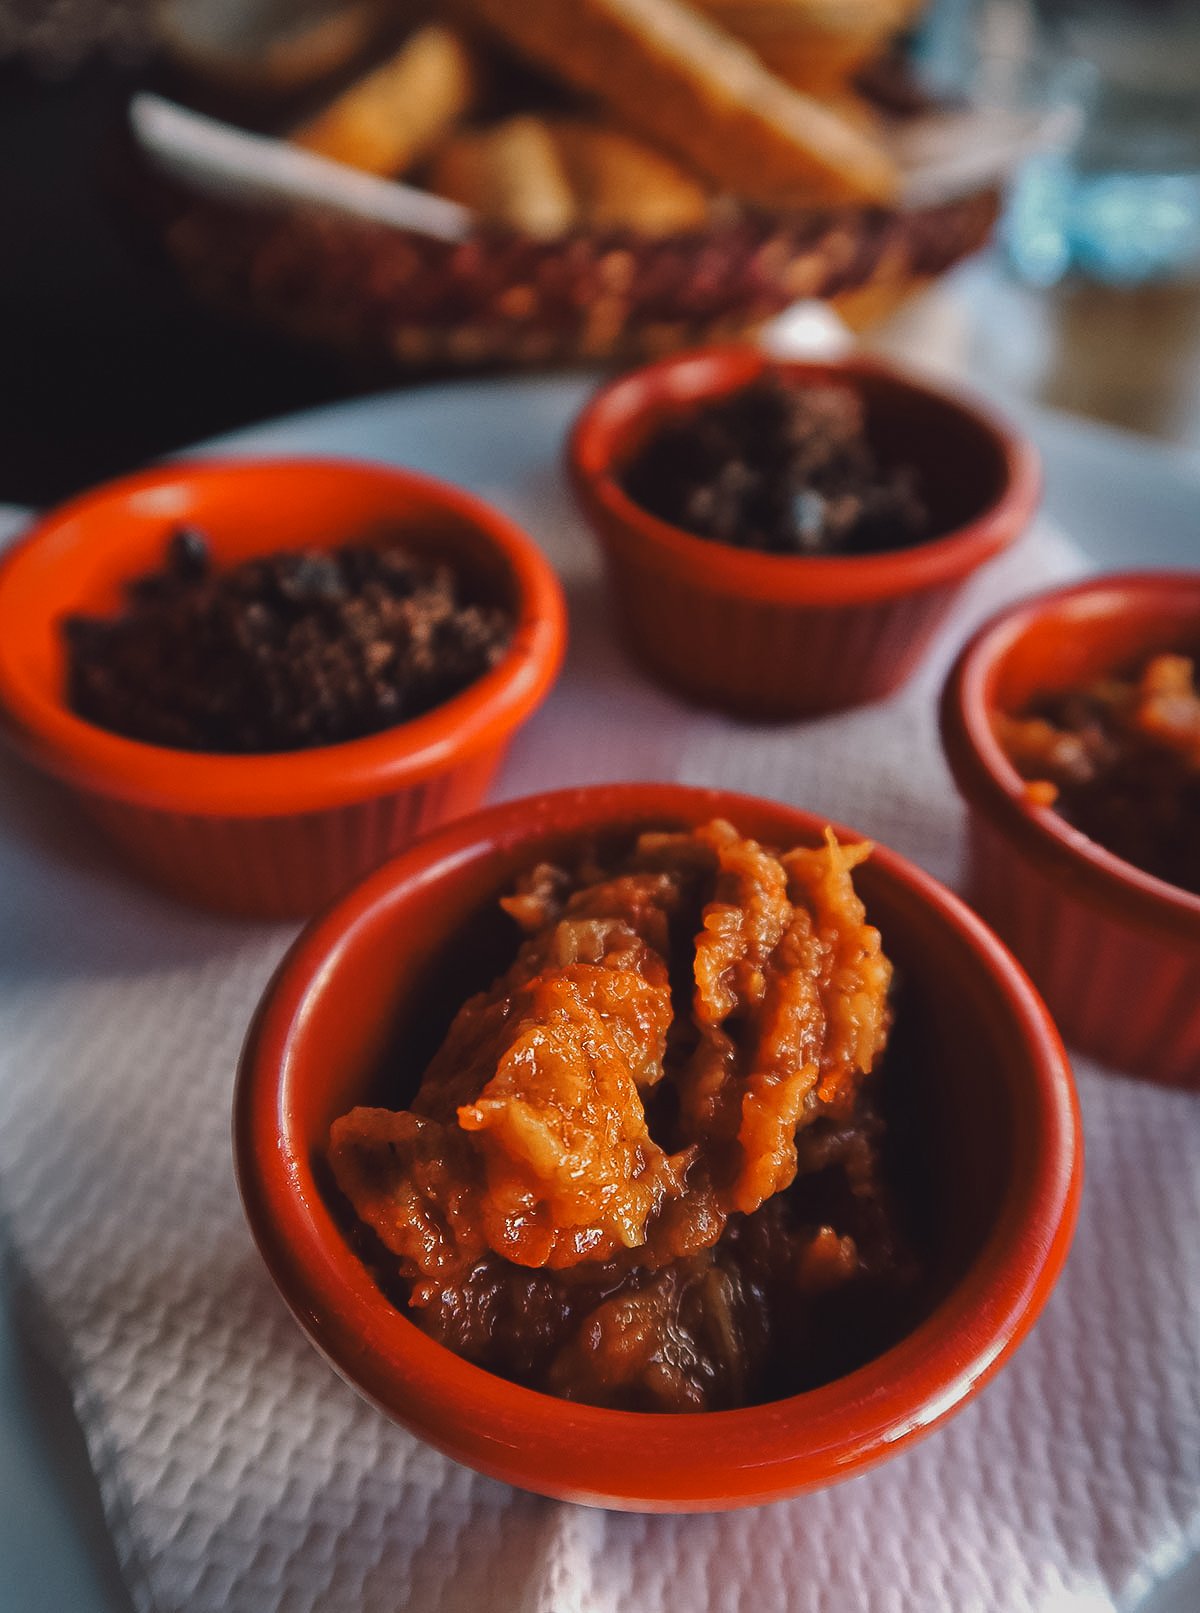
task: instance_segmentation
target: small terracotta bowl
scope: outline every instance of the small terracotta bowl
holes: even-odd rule
[[[1104,673],[1134,669],[1152,652],[1195,649],[1200,639],[1200,571],[1104,576],[1045,594],[1006,609],[982,627],[962,652],[946,684],[942,701],[942,734],[947,757],[969,811],[969,894],[973,903],[1010,945],[1039,987],[1068,1042],[1108,1064],[1170,1085],[1200,1087],[1200,897],[1146,874],[1076,830],[1051,808],[1033,803],[992,731],[992,713],[1017,713],[1032,697],[1088,683]]]
[[[902,1015],[918,1046],[900,1103],[923,1140],[910,1183],[929,1203],[931,1288],[920,1320],[883,1354],[832,1383],[788,1399],[730,1412],[673,1415],[618,1412],[564,1401],[515,1385],[464,1361],[425,1335],[384,1297],[353,1247],[324,1163],[331,1121],[358,1103],[403,1104],[463,998],[495,977],[516,946],[495,905],[519,871],[592,842],[726,816],[745,832],[776,846],[820,843],[824,821],[781,804],[681,786],[632,784],[553,793],[492,808],[437,832],[372,874],[304,932],[271,982],[248,1036],[237,1081],[234,1122],[237,1173],[248,1219],[271,1274],[303,1329],[342,1375],[381,1410],[451,1456],[489,1475],[548,1496],[625,1510],[678,1511],[722,1509],[765,1502],[835,1482],[881,1461],[942,1421],[1000,1368],[1032,1326],[1058,1277],[1072,1233],[1082,1172],[1080,1124],[1069,1068],[1053,1023],[1017,963],[978,919],[941,885],[882,848],[855,876],[906,986]]]
[[[565,642],[565,607],[556,577],[536,546],[503,516],[463,492],[415,474],[349,460],[190,462],[148,471],[84,495],[47,516],[0,562],[0,726],[26,758],[68,784],[134,869],[184,900],[250,917],[305,915],[420,832],[478,804],[516,729],[546,697],[560,664]],[[66,705],[63,620],[74,613],[109,614],[121,608],[125,583],[162,566],[169,532],[184,523],[205,532],[219,564],[285,548],[399,537],[414,550],[448,556],[461,572],[515,611],[513,646],[499,665],[451,700],[420,718],[364,739],[302,751],[256,756],[210,755],[163,748],[117,736],[76,716]]]
[[[635,371],[604,386],[581,412],[569,441],[569,466],[576,492],[605,552],[616,605],[631,647],[652,675],[690,699],[749,717],[776,719],[815,715],[883,698],[903,684],[915,669],[956,594],[971,573],[1022,535],[1036,510],[1042,481],[1034,447],[979,406],[863,356],[822,363],[780,362],[749,347],[720,347],[688,353]],[[897,552],[855,557],[791,557],[746,550],[703,539],[657,519],[632,501],[620,485],[623,468],[661,426],[746,386],[770,371],[797,385],[832,384],[853,388],[864,400],[868,434],[884,462],[917,466],[937,536]]]

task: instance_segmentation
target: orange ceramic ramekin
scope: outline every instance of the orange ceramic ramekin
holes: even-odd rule
[[[1155,651],[1195,651],[1200,641],[1200,572],[1158,572],[1098,577],[1018,603],[987,622],[964,649],[949,677],[942,700],[942,734],[948,759],[969,810],[969,896],[1027,967],[1069,1043],[1111,1065],[1172,1085],[1200,1087],[1200,897],[1155,878],[1106,850],[1045,806],[1034,803],[992,731],[993,712],[1017,713],[1032,697],[1083,685],[1113,671],[1133,670]]]
[[[828,362],[781,362],[749,347],[720,347],[675,356],[611,381],[592,398],[576,421],[567,453],[576,492],[605,552],[616,604],[633,650],[653,675],[693,700],[751,717],[784,718],[818,714],[883,698],[909,677],[966,578],[1026,530],[1040,496],[1040,469],[1033,446],[979,406],[861,355]],[[658,428],[747,385],[769,371],[793,383],[849,386],[864,399],[868,434],[886,462],[916,465],[938,536],[902,551],[855,557],[791,557],[744,550],[694,536],[647,513],[621,488],[621,470]]]
[[[147,471],[86,494],[45,517],[0,563],[0,729],[28,759],[68,784],[134,868],[184,900],[245,915],[278,917],[306,914],[423,830],[479,804],[515,730],[544,699],[558,671],[565,643],[565,607],[556,577],[536,546],[506,518],[463,492],[413,473],[346,460],[187,462]],[[494,669],[444,705],[408,723],[366,738],[305,751],[254,756],[209,755],[161,748],[115,735],[77,717],[65,703],[64,617],[115,612],[128,580],[162,566],[169,532],[182,523],[202,529],[219,564],[289,547],[330,547],[377,534],[447,558],[516,613],[512,648]]]
[[[459,1003],[505,965],[515,945],[495,901],[530,864],[643,828],[691,825],[724,815],[745,832],[775,846],[818,843],[824,822],[782,804],[673,785],[629,784],[559,792],[497,806],[442,829],[376,871],[307,929],[281,965],[258,1010],[243,1053],[235,1097],[235,1163],[248,1219],[267,1265],[301,1326],[342,1375],[380,1409],[459,1461],[526,1489],[575,1501],[630,1510],[687,1511],[752,1505],[836,1482],[880,1461],[940,1423],[1000,1368],[1030,1329],[1058,1277],[1072,1233],[1082,1172],[1079,1120],[1072,1079],[1056,1029],[1019,966],[985,926],[946,888],[882,848],[854,876],[905,986],[901,1017],[918,1043],[892,1096],[923,1138],[912,1174],[928,1197],[931,1288],[921,1321],[880,1357],[822,1388],[744,1410],[687,1415],[625,1413],[567,1402],[510,1383],[460,1358],[425,1335],[384,1297],[353,1246],[324,1162],[331,1121],[358,1103],[404,1103]]]

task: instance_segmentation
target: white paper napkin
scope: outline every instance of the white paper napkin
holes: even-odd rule
[[[293,931],[230,924],[169,905],[127,882],[56,791],[9,761],[0,766],[0,1024],[0,1189],[8,1232],[70,1382],[137,1607],[162,1613],[478,1613],[1042,1613],[1096,1613],[1131,1603],[1200,1543],[1200,1101],[1080,1070],[1089,1173],[1076,1249],[1043,1319],[1010,1368],[947,1428],[872,1473],[821,1494],[738,1514],[672,1518],[611,1515],[536,1499],[474,1475],[426,1448],[358,1400],[303,1340],[271,1287],[244,1226],[230,1170],[229,1113],[233,1071],[250,1010]],[[509,507],[542,539],[569,586],[573,636],[566,675],[550,703],[517,741],[500,794],[609,778],[660,777],[770,794],[839,817],[952,879],[957,872],[961,814],[936,744],[933,698],[949,656],[969,624],[998,602],[1079,569],[1079,555],[1045,527],[980,578],[918,681],[887,705],[811,724],[757,729],[688,710],[637,676],[611,636],[593,558],[560,484],[547,475],[508,492]]]

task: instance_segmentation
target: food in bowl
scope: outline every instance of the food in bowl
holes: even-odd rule
[[[124,611],[115,616],[74,615],[66,620],[69,703],[76,714],[116,734],[151,744],[192,751],[233,754],[282,752],[355,740],[421,715],[461,692],[499,662],[511,642],[514,623],[509,608],[477,597],[449,563],[419,555],[399,541],[277,551],[224,567],[214,567],[208,541],[197,528],[178,527],[168,539],[165,565],[130,582]]]
[[[769,553],[807,555],[880,553],[914,544],[931,535],[930,513],[920,494],[920,473],[911,462],[885,464],[868,435],[864,400],[851,386],[788,384],[779,374],[767,372],[752,383],[659,426],[624,469],[623,486],[632,499],[651,514],[676,527],[714,541]]]
[[[434,826],[479,805],[517,730],[545,700],[560,666],[565,639],[565,604],[554,570],[536,545],[503,515],[461,490],[405,470],[359,461],[287,457],[186,463],[158,467],[95,490],[46,515],[0,562],[0,734],[34,764],[65,783],[133,868],[179,898],[255,918],[306,915],[392,852]],[[194,751],[131,740],[80,716],[69,704],[67,620],[113,616],[123,608],[129,581],[161,566],[165,537],[179,526],[207,533],[218,568],[230,568],[278,549],[328,551],[384,536],[428,560],[451,567],[469,600],[496,602],[513,614],[512,642],[496,664],[452,698],[414,718],[342,743],[255,754]]]
[[[1036,508],[1041,486],[1037,455],[1030,444],[976,403],[859,354],[824,362],[774,360],[760,348],[732,345],[696,349],[625,374],[603,385],[580,413],[568,442],[568,464],[576,494],[604,552],[612,595],[631,648],[650,673],[689,698],[744,716],[773,720],[818,715],[886,697],[913,672],[968,576],[1021,537]],[[928,523],[919,541],[875,552],[781,552],[711,541],[648,512],[628,490],[628,470],[656,436],[765,383],[801,392],[834,390],[852,394],[863,413],[867,441],[879,467],[915,466]]]
[[[778,1398],[841,1376],[891,1342],[918,1272],[887,1180],[878,1087],[891,1021],[891,966],[851,880],[871,846],[826,843],[775,853],[718,819],[684,831],[643,833],[618,857],[533,865],[502,904],[525,936],[507,970],[459,1009],[408,1110],[358,1106],[334,1122],[328,1150],[334,1178],[359,1223],[366,1260],[416,1324],[439,1343],[511,1380],[567,1398],[630,1411],[719,1410]]]
[[[997,711],[992,719],[1002,747],[1027,784],[1029,797],[1035,804],[1051,806],[1071,824],[1122,859],[1167,882],[1200,895],[1200,696],[1195,685],[1195,660],[1180,654],[1153,654],[1124,674],[1113,674],[1030,700],[1016,716]]]
[[[1025,966],[1069,1044],[1112,1068],[1170,1085],[1194,1087],[1200,1082],[1200,892],[1184,884],[1194,856],[1175,814],[1188,814],[1187,759],[1196,707],[1184,666],[1200,645],[1200,573],[1182,570],[1099,575],[1017,602],[984,624],[961,652],[942,691],[941,728],[947,760],[968,809],[967,889],[972,902]],[[1083,790],[1089,821],[1074,817],[1074,799],[1083,781],[1057,783],[1046,753],[1057,752],[1057,766],[1096,780]],[[1050,719],[1050,731],[1016,729],[1025,746],[1005,749],[1009,724]],[[1162,747],[1162,728],[1175,730],[1171,746]],[[1151,754],[1146,729],[1160,729]],[[1114,765],[1110,791],[1102,758]]]
[[[854,870],[854,883],[900,982],[878,1098],[887,1128],[883,1160],[921,1266],[910,1306],[898,1295],[892,1339],[865,1363],[801,1394],[712,1414],[635,1415],[535,1391],[462,1358],[423,1331],[369,1262],[376,1235],[356,1225],[329,1168],[330,1129],[355,1107],[409,1103],[465,997],[488,986],[512,965],[517,943],[499,900],[540,863],[575,869],[591,846],[613,868],[641,834],[699,827],[721,817],[764,846],[822,848],[826,822],[781,803],[661,783],[569,789],[504,803],[437,830],[348,891],[298,938],[264,995],[242,1052],[235,1098],[234,1140],[238,1181],[250,1226],[270,1273],[303,1332],[362,1396],[422,1440],[487,1475],[558,1499],[628,1510],[695,1511],[755,1505],[839,1482],[893,1456],[950,1416],[1009,1361],[1046,1302],[1069,1245],[1083,1168],[1079,1120],[1069,1066],[1053,1024],[1022,971],[986,927],[944,887],[881,845]],[[847,849],[863,836],[839,827],[836,838]]]

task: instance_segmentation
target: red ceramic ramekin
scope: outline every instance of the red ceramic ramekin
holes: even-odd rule
[[[461,491],[416,474],[349,460],[186,462],[138,474],[82,496],[45,517],[0,563],[0,729],[29,760],[69,784],[131,865],[160,886],[191,902],[249,916],[280,917],[305,915],[420,832],[478,805],[516,729],[545,698],[560,666],[565,640],[565,607],[557,580],[537,547],[505,517]],[[115,735],[77,717],[66,705],[63,621],[69,615],[114,613],[128,580],[162,566],[169,532],[182,523],[204,531],[219,564],[289,547],[329,547],[378,535],[444,557],[516,613],[512,648],[495,668],[444,705],[412,721],[364,739],[302,751],[255,756],[201,754],[156,747]]]
[[[1037,507],[1042,481],[1033,446],[978,405],[863,356],[818,363],[780,362],[751,347],[719,347],[671,357],[604,385],[580,414],[570,439],[567,458],[575,489],[604,549],[615,599],[631,648],[654,676],[691,699],[749,717],[786,718],[819,714],[879,699],[897,689],[916,667],[959,588],[974,570],[1013,542],[1026,529]],[[630,499],[621,486],[621,471],[657,429],[749,384],[770,371],[797,385],[830,384],[852,388],[864,401],[868,434],[886,463],[916,465],[937,535],[928,542],[892,553],[851,557],[792,557],[755,552],[705,540],[653,517]]]
[[[1134,669],[1154,652],[1177,650],[1194,654],[1200,639],[1200,571],[1103,576],[1017,603],[983,626],[961,653],[943,692],[942,731],[947,757],[969,810],[969,895],[975,906],[1010,945],[1034,979],[1068,1042],[1110,1065],[1171,1085],[1200,1087],[1200,897],[1148,875],[1073,828],[1051,808],[1033,803],[993,732],[992,713],[1016,714],[1035,696],[1086,684],[1109,672]]]
[[[516,944],[498,924],[496,901],[522,869],[610,835],[728,818],[743,831],[776,846],[819,843],[824,821],[781,804],[681,786],[630,784],[560,792],[497,806],[438,831],[375,872],[306,930],[276,973],[250,1029],[238,1076],[234,1122],[237,1174],[250,1225],[276,1284],[309,1337],[344,1377],[381,1410],[451,1456],[487,1474],[545,1495],[627,1510],[714,1510],[764,1502],[841,1480],[885,1458],[942,1421],[1005,1362],[1035,1321],[1060,1271],[1072,1233],[1082,1172],[1080,1129],[1072,1079],[1055,1027],[1017,963],[980,921],[945,888],[882,848],[854,876],[906,986],[903,1011],[919,1042],[902,1100],[926,1142],[919,1178],[933,1194],[935,1294],[914,1329],[872,1362],[813,1392],[743,1410],[689,1415],[626,1413],[570,1403],[513,1384],[464,1361],[425,1335],[385,1299],[348,1240],[323,1164],[331,1121],[358,1103],[403,1103],[395,1083],[404,1058],[414,1081],[462,998],[491,979]]]

